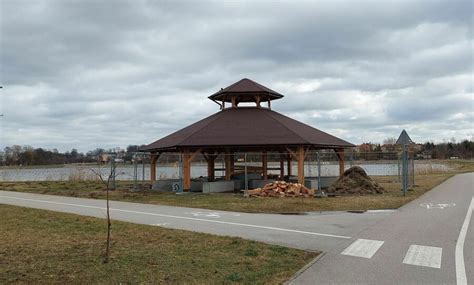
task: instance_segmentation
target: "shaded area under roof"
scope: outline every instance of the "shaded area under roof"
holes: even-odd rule
[[[340,148],[355,147],[350,143],[283,115],[270,109],[253,107],[226,108],[225,109],[178,131],[152,143],[142,148],[141,151],[166,151],[187,148],[214,148],[212,149],[231,147],[278,147],[283,148],[298,145],[312,146],[316,148]]]
[[[239,102],[252,102],[255,100],[254,97],[256,95],[262,95],[262,101],[269,100],[274,100],[279,99],[284,97],[283,95],[249,79],[245,78],[219,91],[208,97],[209,99],[213,100],[229,102],[232,95],[239,95]]]

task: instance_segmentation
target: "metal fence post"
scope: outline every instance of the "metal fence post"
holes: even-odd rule
[[[408,145],[404,144],[403,149],[403,162],[402,166],[403,180],[403,194],[405,197],[408,189],[408,159],[407,146]]]
[[[317,152],[317,159],[318,175],[318,192],[321,196],[322,195],[321,186],[321,170],[320,155],[318,150]]]
[[[142,158],[142,183],[146,182],[145,181],[145,156],[143,153]]]
[[[111,171],[110,175],[113,175],[111,176],[112,180],[111,178],[112,183],[111,188],[113,190],[115,190],[116,186],[115,181],[115,160],[114,156],[111,156]]]
[[[134,167],[134,191],[137,191],[138,189],[138,165],[137,156],[136,153],[133,159]]]

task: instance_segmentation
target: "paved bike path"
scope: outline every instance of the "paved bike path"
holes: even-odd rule
[[[376,212],[360,214],[344,212],[336,212],[308,213],[304,215],[256,214],[156,205],[124,202],[110,201],[111,217],[114,220],[208,233],[213,234],[238,237],[307,250],[328,251],[341,248],[346,240],[350,239],[363,229],[367,228],[391,213],[389,212]],[[78,198],[5,191],[0,191],[0,203],[76,214],[102,218],[106,217],[105,200]]]
[[[338,251],[330,251],[291,283],[296,284],[457,284],[463,284],[458,278],[456,271],[461,270],[459,262],[455,263],[457,242],[469,210],[471,211],[474,204],[474,172],[455,176],[417,199],[406,205],[369,228],[360,232],[357,236],[345,242],[344,250]],[[466,284],[474,284],[474,217],[468,223],[463,249],[465,268]]]

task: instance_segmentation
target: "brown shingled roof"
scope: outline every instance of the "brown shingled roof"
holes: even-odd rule
[[[254,102],[254,95],[261,95],[263,100],[275,100],[284,97],[283,95],[249,79],[245,78],[219,91],[208,97],[209,99],[214,100],[230,102],[230,95],[239,95],[239,102]]]
[[[241,146],[256,147],[272,146],[279,147],[301,145],[312,146],[320,148],[353,147],[355,145],[321,131],[310,126],[285,116],[279,113],[266,108],[248,107],[240,107],[238,108],[227,108],[191,125],[152,143],[141,149],[144,151],[161,151],[175,149],[196,147],[203,148],[207,147],[218,148]]]

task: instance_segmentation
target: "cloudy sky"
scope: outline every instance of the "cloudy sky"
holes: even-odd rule
[[[218,111],[218,106],[206,97],[246,76],[285,95],[283,99],[274,102],[273,109],[356,144],[364,142],[380,142],[389,137],[397,137],[404,127],[415,142],[472,139],[474,111],[473,80],[473,11],[472,1],[339,1],[299,2],[263,1],[256,3],[237,1],[34,1],[0,0],[0,83],[3,87],[0,91],[0,146],[16,144],[67,150],[74,148],[84,151],[98,147],[107,148],[132,144],[146,144]]]

